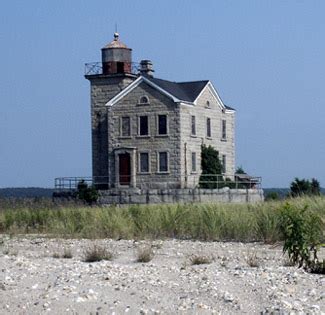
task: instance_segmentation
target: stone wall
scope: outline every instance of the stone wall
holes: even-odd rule
[[[188,174],[188,187],[193,187],[198,183],[201,172],[201,145],[204,144],[208,146],[210,145],[218,151],[220,160],[222,159],[222,155],[226,155],[226,175],[234,175],[235,171],[235,113],[224,111],[213,95],[211,90],[208,85],[199,97],[195,105],[182,104],[180,112],[181,118],[181,149],[182,171],[183,174]],[[196,152],[197,163],[196,172],[192,172],[191,158],[192,152]],[[196,116],[196,135],[192,135],[191,130],[191,116]],[[207,118],[211,118],[211,137],[207,137]],[[222,139],[222,120],[226,120],[226,139]]]
[[[93,176],[107,176],[108,170],[108,136],[107,113],[107,108],[105,105],[108,101],[128,85],[135,79],[133,76],[122,75],[112,76],[99,75],[97,76],[86,76],[86,78],[90,80],[91,86],[91,116],[92,138],[92,160]]]
[[[135,77],[130,75],[114,76],[99,76],[87,77],[91,83],[92,152],[93,170],[93,177],[104,176],[107,183],[103,189],[116,187],[118,170],[116,153],[118,148],[124,148],[130,152],[132,157],[132,180],[139,189],[164,188],[165,183],[175,183],[168,188],[193,188],[197,186],[201,172],[201,144],[211,145],[218,150],[220,159],[225,155],[227,159],[226,175],[233,175],[235,170],[234,112],[225,111],[214,95],[211,87],[208,84],[194,104],[175,103],[169,98],[150,86],[143,82],[110,108],[105,104],[133,81]],[[159,114],[166,114],[168,118],[168,136],[157,135],[157,118]],[[138,159],[140,152],[149,152],[150,170],[145,174],[139,172]],[[164,174],[158,172],[158,151],[168,152],[169,170]],[[138,136],[138,120],[140,115],[146,115],[149,119],[149,136]],[[127,137],[121,137],[121,119],[124,115],[131,118],[131,135]],[[191,135],[191,115],[196,116],[196,136]],[[221,139],[222,120],[226,120],[227,134],[226,139]],[[207,137],[206,130],[207,117],[211,119],[211,137]],[[192,152],[196,152],[196,171],[192,171]],[[141,96],[147,96],[149,100],[149,105],[139,104]]]
[[[136,178],[135,182],[138,187],[148,186],[152,186],[167,182],[171,183],[180,181],[181,170],[179,153],[180,149],[179,105],[174,103],[171,99],[165,96],[145,83],[142,83],[133,90],[118,102],[111,107],[108,112],[109,144],[108,152],[110,164],[109,168],[110,182],[110,187],[114,187],[116,180],[115,176],[118,172],[115,164],[114,151],[123,148],[134,148],[135,152],[135,174]],[[159,173],[158,166],[158,151],[168,152],[169,168],[168,172],[164,173]],[[149,172],[145,174],[139,173],[139,152],[149,152]],[[149,134],[146,136],[139,136],[138,132],[139,124],[139,116],[148,116],[149,126]],[[158,135],[158,115],[167,115],[168,135]],[[130,136],[122,137],[121,132],[121,118],[126,116],[130,117],[131,123],[131,132]],[[149,104],[140,104],[139,99],[144,96],[148,97]]]
[[[227,188],[211,190],[213,189],[154,189],[147,190],[133,189],[128,189],[124,190],[118,189],[113,189],[101,191],[100,192],[99,204],[106,204],[147,204],[170,203],[250,203],[260,202],[264,201],[263,189],[231,189]]]

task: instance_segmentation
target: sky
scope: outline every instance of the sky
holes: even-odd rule
[[[84,63],[100,61],[100,49],[113,38],[116,23],[121,40],[133,49],[133,61],[138,62],[142,59],[152,59],[156,77],[173,81],[211,80],[225,104],[236,109],[236,166],[242,166],[247,173],[262,177],[263,187],[288,187],[294,178],[317,178],[325,187],[325,85],[325,1],[319,0],[291,1],[269,0],[153,1],[131,1],[33,0],[27,1],[5,0],[1,2],[0,21],[0,187],[53,187],[55,177],[72,176],[91,176],[90,84],[84,77]]]

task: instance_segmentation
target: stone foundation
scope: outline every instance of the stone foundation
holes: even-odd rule
[[[147,204],[170,203],[229,203],[252,203],[264,201],[263,189],[230,189],[227,187],[222,189],[155,189],[141,190],[136,188],[130,189],[113,189],[100,191],[99,204]]]

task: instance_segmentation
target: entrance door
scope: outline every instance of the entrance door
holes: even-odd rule
[[[119,181],[120,185],[130,185],[131,177],[131,171],[130,154],[128,153],[122,153],[124,154],[119,154]]]

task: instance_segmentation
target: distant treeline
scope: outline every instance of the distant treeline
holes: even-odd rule
[[[287,197],[290,193],[290,188],[263,188],[265,198],[268,194],[275,193],[279,196],[279,199],[283,199]],[[325,194],[325,188],[320,188],[320,190],[321,194]]]
[[[25,187],[27,188],[21,187],[23,188],[0,188],[0,198],[27,198],[48,197],[52,197],[52,193],[54,192],[54,189],[47,188],[31,187]]]

